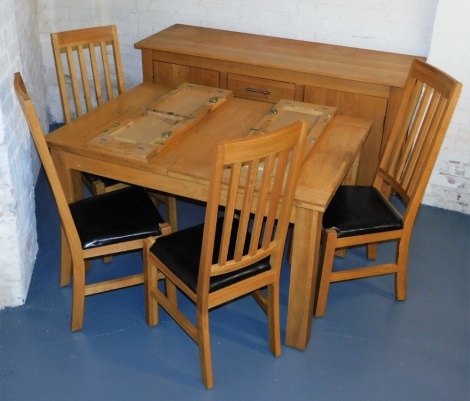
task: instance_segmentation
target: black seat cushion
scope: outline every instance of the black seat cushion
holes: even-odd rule
[[[196,292],[202,243],[204,224],[200,224],[187,229],[181,230],[160,238],[154,243],[150,250],[163,263],[194,292]],[[270,269],[269,258],[266,258],[256,263],[232,273],[223,274],[211,277],[209,291],[212,292]],[[219,218],[216,230],[216,240],[214,248],[213,263],[216,263],[218,259],[220,240],[223,220]],[[229,249],[229,258],[233,257],[234,248],[234,244],[230,244]],[[235,219],[233,225],[232,232],[238,229],[238,220]],[[247,235],[246,246],[249,242],[249,235]]]
[[[374,187],[364,186],[340,186],[334,196],[323,217],[323,224],[324,228],[334,228],[337,232],[338,238],[352,236],[402,229],[403,225],[401,215],[388,204]]]
[[[151,236],[161,235],[159,224],[164,222],[162,217],[143,188],[133,186],[108,193],[87,198],[70,204],[70,209],[77,228],[83,249],[87,249],[99,246],[108,245]]]

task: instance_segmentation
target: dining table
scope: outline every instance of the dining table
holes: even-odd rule
[[[235,97],[227,90],[219,96],[213,96],[195,112],[186,112],[186,118],[164,108],[170,94],[175,95],[175,88],[148,82],[144,82],[47,135],[46,139],[68,202],[81,199],[84,195],[80,177],[80,172],[87,172],[174,195],[203,202],[207,200],[212,155],[218,142],[248,135],[257,135],[290,121],[293,117],[283,118],[282,110],[306,110],[306,118],[315,117],[308,140],[309,144],[305,153],[291,217],[293,232],[289,259],[290,268],[285,345],[302,350],[306,349],[311,335],[319,259],[320,241],[323,215],[336,190],[346,179],[353,180],[361,149],[371,129],[371,121],[339,115],[334,108],[320,105],[305,105],[300,102],[278,104]],[[168,143],[153,141],[151,146],[133,143],[125,134],[129,132],[138,135],[151,131],[149,112],[157,116],[159,124],[178,126],[180,131]],[[71,269],[71,259],[66,240],[62,235],[61,269]],[[167,138],[170,130],[166,129],[161,136]],[[179,90],[178,96],[185,94]]]

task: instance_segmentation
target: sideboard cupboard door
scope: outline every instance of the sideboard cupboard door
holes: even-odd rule
[[[202,69],[197,67],[174,64],[158,61],[153,61],[153,72],[154,82],[171,86],[177,87],[184,83],[190,83],[213,87],[219,87],[220,72],[215,70]]]
[[[362,118],[373,122],[371,131],[362,149],[358,168],[357,185],[371,185],[376,170],[370,166],[377,166],[382,144],[382,138],[385,116],[387,108],[387,99],[379,97],[370,96],[356,93],[306,86],[304,94],[304,101],[309,103],[322,104],[337,107],[337,113],[340,115]]]

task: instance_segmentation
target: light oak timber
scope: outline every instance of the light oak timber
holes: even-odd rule
[[[186,132],[182,138],[146,161],[99,152],[86,144],[107,127],[125,118],[131,119],[139,117],[144,106],[153,103],[173,88],[166,86],[145,82],[89,113],[49,134],[47,140],[68,201],[82,197],[77,171],[85,171],[130,183],[202,201],[207,201],[211,156],[217,142],[246,135],[252,127],[256,127],[272,107],[271,103],[234,97]],[[291,220],[294,224],[294,235],[287,323],[286,344],[299,349],[305,349],[309,341],[312,322],[312,314],[318,259],[319,235],[323,213],[337,188],[343,180],[356,159],[371,128],[371,121],[335,115],[326,125],[305,157],[296,192]],[[64,243],[62,263],[69,263],[66,254],[68,250]]]

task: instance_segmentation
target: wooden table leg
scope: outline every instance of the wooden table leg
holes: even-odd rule
[[[313,307],[316,287],[322,218],[323,213],[303,208],[296,208],[294,234],[292,245],[292,258],[290,278],[287,319],[286,338],[286,345],[303,350],[307,347],[310,338],[313,314]]]

